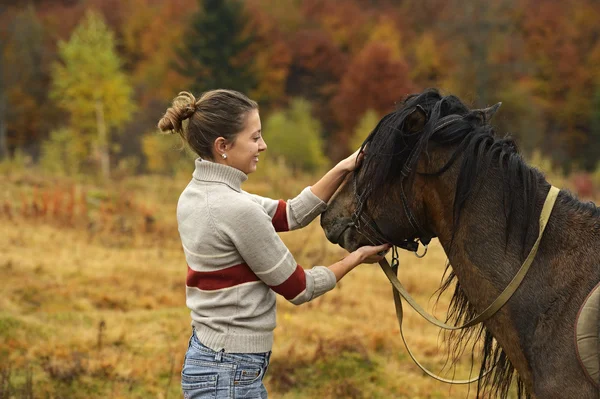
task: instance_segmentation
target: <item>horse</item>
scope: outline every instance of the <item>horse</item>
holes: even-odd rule
[[[442,94],[435,88],[405,97],[393,111],[382,118],[361,146],[364,156],[361,163],[336,192],[321,217],[321,225],[329,241],[351,251],[363,246],[386,242],[415,252],[416,246],[437,237],[448,258],[448,269],[439,293],[455,285],[447,317],[448,322],[460,324],[485,309],[509,283],[538,237],[539,215],[551,186],[542,173],[524,161],[513,138],[497,136],[489,120],[500,105],[484,109],[471,109],[456,96]],[[581,304],[600,281],[600,209],[592,203],[583,203],[566,190],[560,190],[539,245],[537,255],[521,285],[507,303],[493,316],[476,329],[453,335],[451,350],[456,354],[469,336],[483,339],[477,396],[507,398],[511,385],[516,384],[518,398],[599,398],[599,390],[580,365],[576,351],[574,327]]]

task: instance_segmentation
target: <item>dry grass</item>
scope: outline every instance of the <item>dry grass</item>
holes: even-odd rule
[[[0,181],[5,190],[0,220],[0,398],[48,397],[53,398],[180,398],[179,374],[190,331],[184,291],[186,267],[173,219],[177,197],[187,181],[148,177],[122,182],[117,186],[92,187],[82,183],[13,176]],[[280,299],[273,359],[265,382],[272,398],[466,398],[469,387],[451,387],[428,378],[409,359],[399,337],[389,283],[377,265],[363,265],[348,275],[335,290],[300,308]],[[445,264],[445,256],[439,244],[434,244],[426,258],[419,260],[407,253],[401,253],[401,280],[420,302],[432,311],[435,300],[431,297],[439,284]],[[345,255],[343,250],[327,242],[316,221],[304,230],[281,234],[301,265],[330,264]],[[437,372],[443,368],[446,354],[438,330],[428,324],[412,311],[407,311],[405,322],[407,337],[420,360]],[[456,378],[466,378],[469,372],[470,360],[468,353],[456,368]],[[250,180],[246,189],[266,195],[278,196],[264,185],[258,185]],[[58,196],[68,197],[73,192],[71,206],[51,208]],[[285,190],[297,191],[312,180],[300,178]],[[437,308],[436,315],[442,319],[449,299],[443,296]],[[36,210],[46,208],[45,212],[27,212],[37,200]],[[153,219],[152,230],[145,223],[149,215]]]

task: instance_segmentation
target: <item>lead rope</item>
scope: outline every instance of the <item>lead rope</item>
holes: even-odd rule
[[[411,358],[424,373],[439,381],[452,384],[469,384],[477,381],[491,372],[495,365],[478,377],[467,380],[451,380],[440,377],[428,370],[417,361],[409,347],[404,336],[402,325],[403,315],[401,296],[412,306],[414,310],[431,323],[444,329],[451,330],[460,330],[478,324],[492,317],[511,297],[520,285],[534,260],[542,237],[559,192],[558,188],[551,186],[546,198],[539,220],[539,232],[538,237],[525,261],[503,292],[481,313],[461,326],[451,326],[440,321],[426,312],[410,295],[398,280],[397,275],[399,264],[399,258],[397,249],[394,245],[392,252],[392,267],[385,258],[379,263],[392,285],[394,301],[402,340]]]
[[[438,381],[450,384],[459,385],[470,384],[477,381],[490,373],[494,369],[495,365],[493,366],[482,374],[480,376],[465,380],[459,380],[447,379],[437,375],[426,368],[418,361],[409,346],[404,335],[402,321],[403,323],[403,313],[402,300],[398,292],[398,290],[392,287],[393,296],[398,323],[400,331],[400,335],[406,349],[410,357],[417,366],[426,374]],[[393,255],[391,269],[397,276],[399,264],[399,261],[396,247],[392,250]]]

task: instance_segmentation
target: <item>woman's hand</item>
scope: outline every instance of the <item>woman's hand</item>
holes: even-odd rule
[[[372,246],[364,246],[357,249],[349,255],[355,258],[354,260],[357,265],[363,263],[376,263],[380,261],[385,258],[385,253],[391,248],[391,244],[382,244],[384,245]],[[383,255],[380,254],[383,253]]]
[[[355,170],[361,163],[364,157],[364,153],[359,149],[345,159],[339,162],[338,166],[346,172],[351,172]]]
[[[314,194],[324,202],[328,202],[332,196],[342,183],[350,171],[353,172],[362,161],[364,154],[358,150],[345,159],[341,161],[328,172],[317,182],[311,187],[312,194]]]
[[[381,261],[384,257],[385,254],[391,247],[390,243],[377,246],[364,246],[357,249],[341,260],[328,267],[333,272],[336,277],[336,281],[338,281],[346,274],[360,264],[365,263],[375,263]]]

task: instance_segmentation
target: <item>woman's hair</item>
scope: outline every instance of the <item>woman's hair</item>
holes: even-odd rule
[[[218,89],[203,93],[198,100],[189,92],[181,92],[173,101],[172,105],[158,123],[158,127],[162,132],[173,133],[179,133],[183,139],[196,154],[203,158],[213,159],[212,150],[214,141],[220,136],[230,142],[234,142],[237,134],[243,130],[247,115],[251,110],[258,109],[258,104],[243,94],[233,90]],[[189,119],[185,127],[183,121]]]

